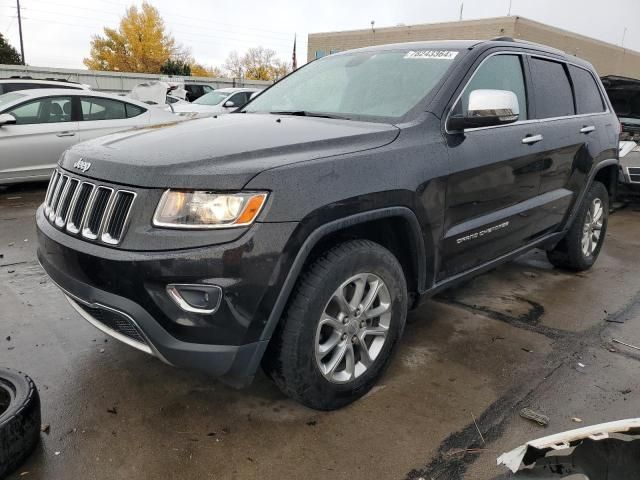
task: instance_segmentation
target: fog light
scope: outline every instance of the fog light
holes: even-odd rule
[[[209,314],[213,313],[218,309],[222,299],[222,291],[221,287],[213,285],[193,284],[169,284],[166,288],[168,294],[177,305],[185,311],[194,313],[205,314]]]

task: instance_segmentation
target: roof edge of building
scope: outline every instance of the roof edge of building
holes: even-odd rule
[[[517,17],[515,16],[503,16],[501,17],[494,17],[456,21],[449,21],[404,25],[400,25],[381,27],[375,27],[375,32],[398,30],[434,26],[441,27],[449,25],[472,25],[498,23],[510,21],[515,25]],[[361,29],[357,29],[338,31],[316,32],[308,34],[308,37],[332,35],[354,34],[372,31],[371,28],[363,28]]]

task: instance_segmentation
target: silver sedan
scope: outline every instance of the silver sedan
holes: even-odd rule
[[[144,103],[127,98],[93,91],[64,89],[34,89],[8,93],[0,96],[0,185],[48,179],[62,153],[76,143],[122,130],[179,121],[180,117],[160,109],[151,108]]]

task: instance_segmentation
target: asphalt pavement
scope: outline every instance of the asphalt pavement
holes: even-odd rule
[[[235,390],[198,373],[176,369],[103,335],[74,312],[36,262],[34,212],[43,198],[46,184],[11,187],[0,192],[0,365],[26,371],[37,383],[42,401],[43,434],[41,444],[25,464],[10,479],[306,479],[480,479],[507,478],[495,457],[533,438],[596,423],[640,416],[639,352],[611,341],[615,338],[640,347],[640,209],[629,205],[612,214],[604,248],[594,269],[577,275],[552,268],[542,252],[533,252],[428,301],[412,313],[402,341],[385,376],[365,398],[337,412],[313,412],[284,397],[263,374],[247,389]],[[546,428],[520,417],[518,412],[525,406],[550,417]]]

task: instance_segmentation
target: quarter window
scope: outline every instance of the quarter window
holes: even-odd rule
[[[485,61],[481,65],[476,71],[464,91],[460,100],[454,109],[454,114],[458,114],[462,115],[468,111],[469,97],[472,91],[482,89],[505,90],[515,93],[518,99],[519,107],[519,120],[524,120],[528,119],[527,98],[523,71],[521,59],[519,55],[503,55],[501,54],[490,57]]]
[[[123,119],[127,118],[125,103],[115,100],[93,97],[95,98],[82,98],[81,102],[82,110],[82,120],[87,121],[106,120]]]
[[[572,90],[565,66],[563,63],[532,57],[530,62],[532,83],[534,91],[536,118],[541,119],[569,116],[575,114],[574,102]]]
[[[17,125],[33,124],[71,122],[72,100],[70,97],[48,97],[23,104],[7,112],[15,117]]]
[[[600,113],[606,111],[600,90],[594,78],[591,73],[584,69],[570,65],[569,69],[574,85],[576,101],[577,113],[581,114]]]
[[[126,108],[126,112],[127,118],[132,118],[140,115],[146,111],[146,110],[141,107],[127,103],[125,104]]]

